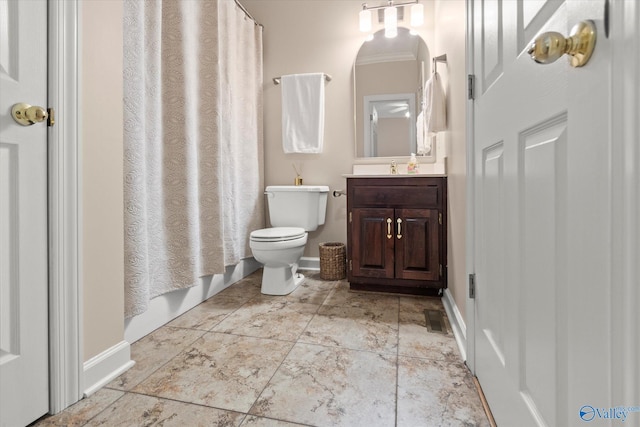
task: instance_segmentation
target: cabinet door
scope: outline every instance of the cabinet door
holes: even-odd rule
[[[440,279],[439,246],[439,238],[438,209],[395,209],[396,216],[394,233],[395,243],[395,274],[396,278],[436,281]]]
[[[353,215],[352,232],[352,276],[383,278],[394,278],[394,241],[395,237],[394,230],[394,210],[387,208],[357,208],[352,211]]]

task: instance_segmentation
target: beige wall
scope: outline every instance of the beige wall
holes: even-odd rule
[[[408,147],[408,142],[410,139],[410,131],[409,127],[414,125],[409,122],[409,118],[380,118],[378,121],[378,141],[377,145],[378,151],[378,156],[387,157],[395,156],[398,151],[398,147],[404,140],[405,144],[405,151]]]
[[[264,111],[265,143],[265,185],[293,184],[295,176],[292,163],[300,166],[304,184],[326,184],[332,189],[345,189],[345,179],[340,175],[351,172],[354,148],[352,89],[351,83],[353,62],[363,39],[357,28],[357,13],[361,6],[358,2],[347,1],[245,0],[243,4],[264,27]],[[281,138],[281,91],[279,86],[273,84],[272,78],[285,74],[302,73],[306,72],[323,72],[332,76],[333,80],[325,85],[325,120],[324,149],[322,154],[283,154]],[[346,242],[346,199],[329,196],[326,221],[316,232],[310,232],[305,256],[318,256],[318,243],[331,241]]]
[[[332,189],[343,189],[347,186],[342,174],[351,173],[354,160],[354,138],[353,63],[365,36],[358,30],[358,13],[361,9],[362,0],[242,0],[242,4],[264,27],[264,81],[265,177],[266,185],[292,184],[295,176],[292,163],[301,165],[304,184],[326,184]],[[331,75],[334,79],[326,85],[324,151],[320,154],[283,154],[281,140],[281,91],[279,86],[274,85],[271,79],[280,75],[306,72],[323,72]],[[331,241],[346,242],[346,199],[329,197],[326,224],[310,234],[305,256],[318,256],[318,243]],[[433,42],[432,11],[431,2],[425,2],[425,16],[427,23],[419,32],[428,46]],[[375,25],[374,31],[381,26]]]
[[[81,119],[80,150],[82,169],[81,181],[82,221],[82,251],[81,255],[82,275],[84,361],[99,354],[123,340],[124,332],[124,309],[123,182],[123,141],[122,68],[122,2],[118,0],[92,0],[81,2],[80,65],[80,115]]]
[[[466,128],[466,72],[465,43],[466,9],[464,0],[436,0],[435,19],[437,23],[435,49],[430,52],[435,56],[447,53],[447,64],[438,63],[438,71],[441,76],[447,99],[448,122],[446,136],[450,153],[447,163],[449,212],[448,233],[448,285],[460,313],[465,316],[467,282],[466,269],[466,237]]]

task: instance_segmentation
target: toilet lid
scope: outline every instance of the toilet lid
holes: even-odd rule
[[[297,227],[272,227],[274,228],[269,228],[252,231],[250,235],[251,240],[258,241],[276,241],[291,240],[299,238],[304,236],[306,232],[303,228]]]

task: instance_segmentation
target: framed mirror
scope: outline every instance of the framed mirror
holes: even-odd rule
[[[357,160],[365,162],[385,161],[389,158],[409,157],[412,152],[422,156],[421,162],[435,162],[435,150],[429,147],[429,141],[422,141],[417,131],[417,118],[422,108],[423,86],[429,75],[430,56],[426,43],[419,35],[412,35],[408,29],[399,27],[397,38],[386,38],[383,30],[376,32],[372,40],[364,42],[357,55],[354,64],[355,155]]]

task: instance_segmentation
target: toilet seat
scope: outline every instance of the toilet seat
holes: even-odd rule
[[[303,228],[297,227],[275,227],[271,228],[266,228],[253,231],[250,235],[250,240],[256,242],[278,242],[295,240],[305,236],[306,232]]]
[[[273,227],[275,228],[256,230],[251,233],[249,243],[252,250],[275,251],[305,246],[307,241],[308,235],[306,231],[302,228],[292,227]]]

